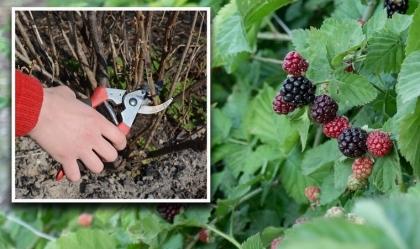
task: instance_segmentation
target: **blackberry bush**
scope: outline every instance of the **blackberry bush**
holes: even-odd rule
[[[296,77],[289,77],[284,81],[282,86],[280,92],[283,97],[284,102],[295,105],[307,105],[312,102],[315,98],[315,94],[316,86],[308,79],[302,76]]]
[[[370,153],[376,157],[380,157],[384,156],[388,154],[392,148],[393,145],[389,134],[379,131],[378,132],[377,130],[370,133],[367,139],[367,146]]]
[[[338,116],[331,121],[325,124],[323,128],[323,131],[325,135],[331,138],[338,138],[339,136],[343,131],[351,126],[349,121],[348,120],[345,116]]]
[[[333,120],[336,116],[336,115],[338,108],[338,104],[329,96],[324,94],[322,95],[316,96],[311,107],[310,111],[310,115],[313,120],[317,123],[322,124],[324,124]]]
[[[290,51],[285,57],[282,67],[285,72],[294,76],[301,76],[307,71],[308,67],[309,66],[307,61],[298,53],[294,51]]]
[[[339,136],[337,140],[338,140],[339,149],[343,154],[344,155],[348,157],[354,158],[363,156],[368,151],[366,143],[368,135],[366,131],[358,127],[354,127],[356,128],[348,128],[343,131]]]

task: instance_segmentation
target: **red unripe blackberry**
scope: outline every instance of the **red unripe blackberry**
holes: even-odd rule
[[[179,214],[184,211],[184,204],[178,203],[161,203],[157,205],[157,210],[162,216],[165,219],[169,222],[172,223],[175,216]]]
[[[337,138],[340,151],[346,156],[351,158],[362,157],[367,151],[367,147],[366,143],[367,137],[368,136],[366,131],[358,127],[354,128],[350,128],[346,129],[339,135],[338,140]]]
[[[278,92],[275,97],[272,103],[273,109],[276,113],[280,115],[285,114],[285,115],[289,113],[294,111],[297,107],[298,106],[294,105],[284,102],[283,97],[280,92]]]
[[[202,241],[204,243],[209,243],[209,233],[210,231],[206,228],[202,228],[199,233],[199,237],[200,241]]]
[[[271,243],[270,249],[277,249],[277,245],[282,241],[283,237],[277,237],[279,238],[275,238]]]
[[[78,216],[78,220],[77,220],[80,225],[85,227],[89,227],[92,223],[93,217],[93,215],[88,213],[83,213]]]
[[[294,51],[290,51],[285,57],[282,67],[285,72],[294,76],[300,76],[306,72],[309,66],[307,61],[298,53]]]
[[[330,96],[323,94],[324,95],[320,95],[316,96],[311,107],[310,111],[310,115],[312,119],[316,122],[320,124],[324,124],[330,121],[331,121],[336,117],[336,113],[338,109],[338,104]]]
[[[391,140],[389,134],[379,131],[374,131],[369,134],[369,135],[367,139],[367,146],[370,153],[376,157],[381,157],[387,155],[391,149],[393,145]]]
[[[302,76],[297,77],[289,77],[284,81],[280,92],[283,97],[284,102],[295,105],[307,105],[312,102],[315,98],[315,94],[316,86],[309,80]]]
[[[369,157],[364,157],[356,159],[352,165],[352,173],[355,179],[359,180],[357,181],[362,181],[368,178],[372,172],[373,167],[374,163],[373,159]]]
[[[392,18],[392,16],[394,13],[405,14],[409,6],[408,3],[410,1],[406,0],[385,0],[384,3],[384,8],[386,8],[388,18]]]
[[[305,189],[305,195],[308,199],[309,200],[314,203],[315,202],[317,202],[320,194],[320,189],[318,187],[314,186],[310,186]]]
[[[323,130],[325,135],[331,138],[338,138],[341,133],[346,129],[350,127],[350,123],[346,117],[344,116],[338,116],[332,120],[324,125]]]

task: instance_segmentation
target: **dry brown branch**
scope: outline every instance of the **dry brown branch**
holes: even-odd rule
[[[15,51],[18,58],[27,64],[27,65],[32,67],[32,69],[40,72],[47,77],[51,78],[51,81],[54,82],[55,82],[61,85],[66,85],[58,79],[56,78],[50,73],[43,69],[39,66],[33,63],[30,59],[23,56],[19,51]]]
[[[164,74],[164,70],[168,60],[168,56],[172,50],[172,46],[174,37],[174,33],[176,25],[177,20],[179,15],[179,12],[172,12],[169,17],[166,26],[165,35],[164,46],[163,44],[162,54],[160,60],[160,64],[156,74],[158,79],[162,79],[162,78]]]
[[[59,30],[60,30],[63,37],[65,41],[71,52],[71,56],[72,54],[73,58],[77,58],[77,55],[73,46],[70,42],[70,41],[64,29],[63,29],[61,24],[62,20],[61,19],[59,20],[57,15],[53,14],[53,16]]]
[[[74,45],[75,43],[77,57],[79,61],[80,66],[87,76],[91,84],[91,90],[95,89],[98,85],[94,75],[92,71],[90,70],[88,62],[83,51],[82,47],[77,38],[77,33],[76,26],[74,20],[72,12],[68,12],[67,14],[69,25],[70,30],[72,34],[72,41]]]
[[[103,45],[100,39],[101,35],[98,30],[97,25],[98,25],[96,17],[96,11],[89,11],[88,14],[88,18],[90,35],[94,48],[96,52],[97,61],[97,65],[96,76],[98,83],[100,86],[109,87],[107,72],[107,65],[104,53]]]
[[[23,26],[19,18],[19,16],[23,16],[25,15],[21,13],[16,15],[16,24],[25,43],[25,46],[28,47],[32,55],[33,59],[37,61],[38,64],[42,67],[44,67],[42,62],[34,48],[27,33],[27,32]]]
[[[184,63],[186,55],[188,51],[193,37],[197,15],[198,12],[196,12],[194,18],[194,19],[191,25],[190,35],[189,35],[185,48],[178,66],[178,69],[175,76],[173,80],[173,83],[170,90],[168,98],[171,98],[175,89],[175,85],[178,79]],[[159,113],[157,118],[146,141],[145,146],[146,149],[149,145],[153,137],[154,133],[156,130],[157,126],[165,113],[166,110],[165,110],[160,113]]]
[[[27,21],[27,19],[23,12],[21,12],[25,20],[26,18],[26,21],[31,23],[32,30],[33,30],[37,39],[38,45],[41,51],[42,55],[46,57],[54,77],[55,69],[55,65],[52,59],[47,52],[42,39],[40,35],[35,21],[32,15],[32,13],[33,12],[29,11],[29,15],[31,18],[30,22],[28,19]]]

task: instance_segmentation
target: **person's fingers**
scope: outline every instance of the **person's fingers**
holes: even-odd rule
[[[83,163],[91,172],[96,173],[100,173],[103,169],[104,166],[103,163],[95,153],[91,150],[86,152],[82,155],[81,154],[80,159]]]
[[[67,161],[62,163],[63,169],[67,179],[70,181],[75,182],[80,180],[81,176],[76,160],[72,161]]]
[[[127,140],[124,134],[113,124],[105,118],[106,117],[101,116],[101,122],[100,124],[101,134],[110,141],[117,150],[123,150],[126,146]]]
[[[103,161],[107,162],[111,162],[115,161],[118,156],[118,154],[114,147],[107,141],[105,139],[101,139],[103,140],[96,146],[94,146],[94,151],[100,156]]]

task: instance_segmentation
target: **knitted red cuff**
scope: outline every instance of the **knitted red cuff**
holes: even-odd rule
[[[35,78],[31,76],[25,74],[18,70],[15,70],[16,80],[15,78],[16,94],[16,112],[15,110],[16,126],[15,135],[16,137],[25,135],[29,132],[36,126],[42,105],[43,99],[43,88],[39,81]]]

